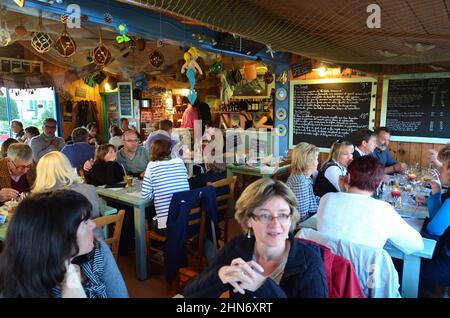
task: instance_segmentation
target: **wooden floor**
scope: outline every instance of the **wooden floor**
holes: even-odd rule
[[[133,254],[129,256],[119,256],[118,261],[118,265],[126,284],[130,298],[162,298],[173,297],[175,294],[174,289],[166,282],[162,268],[152,262],[149,267],[149,279],[140,282],[136,277],[135,255]],[[230,219],[229,228],[229,238],[233,237],[241,232],[240,227],[234,219]]]

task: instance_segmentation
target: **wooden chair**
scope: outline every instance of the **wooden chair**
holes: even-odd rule
[[[204,240],[206,233],[206,219],[205,212],[199,208],[195,208],[190,210],[189,217],[188,226],[193,226],[197,224],[199,225],[199,233],[187,239],[188,251],[194,257],[196,265],[194,269],[200,270],[204,267],[205,261],[203,256],[204,246]],[[146,231],[146,235],[148,243],[149,257],[150,262],[153,262],[162,266],[164,266],[164,248],[167,238],[165,235],[161,234],[154,230],[150,229]]]
[[[212,186],[217,189],[223,187],[228,186],[230,190],[229,193],[217,196],[217,212],[219,216],[222,214],[223,220],[219,222],[219,227],[222,234],[220,240],[225,244],[228,239],[228,221],[229,217],[228,212],[229,210],[234,208],[234,197],[235,189],[237,181],[237,176],[233,176],[232,178],[228,178],[217,181],[212,183],[210,182],[207,183],[208,186]],[[221,223],[223,224],[221,227]]]
[[[125,210],[121,210],[116,214],[110,215],[97,218],[93,220],[98,228],[102,228],[102,227],[110,224],[114,225],[113,235],[111,237],[105,238],[104,242],[111,246],[112,254],[117,262],[118,256],[119,244],[123,222],[125,214]]]

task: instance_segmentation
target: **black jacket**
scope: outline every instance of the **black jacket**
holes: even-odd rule
[[[218,275],[218,271],[222,266],[229,265],[233,259],[240,257],[245,261],[251,261],[254,250],[255,239],[253,237],[249,239],[244,235],[240,235],[227,242],[226,244],[214,258],[208,268],[193,280],[189,282],[183,292],[184,297],[217,298],[228,289],[230,293],[230,297],[245,297],[251,298],[255,297],[280,298],[327,298],[328,294],[327,283],[324,264],[320,252],[320,248],[310,243],[299,241],[290,236],[291,246],[284,272],[279,285],[276,284],[271,278],[267,278],[265,282],[259,289],[254,292],[246,291],[245,296],[238,293],[233,293],[233,287],[229,284],[223,284]]]
[[[123,181],[124,173],[124,169],[120,164],[115,161],[109,161],[107,162],[103,161],[98,162],[94,163],[89,179],[89,183],[93,184],[94,186],[105,185],[109,185]]]
[[[339,190],[335,188],[335,186],[325,177],[325,173],[328,168],[332,166],[338,166],[333,160],[327,162],[319,172],[317,176],[316,180],[313,186],[313,191],[316,196],[321,197],[327,193],[332,192],[339,192]]]

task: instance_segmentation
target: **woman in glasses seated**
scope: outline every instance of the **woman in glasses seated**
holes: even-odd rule
[[[204,272],[188,283],[183,293],[185,297],[219,297],[224,291],[230,291],[230,297],[267,297],[320,298],[328,297],[328,291],[324,267],[319,248],[308,243],[295,240],[291,234],[299,218],[295,196],[287,186],[280,181],[263,178],[253,183],[245,189],[236,204],[235,218],[240,224],[245,234],[236,237],[227,242],[211,262]]]
[[[354,146],[348,141],[337,140],[332,144],[328,159],[325,162],[320,169],[314,184],[314,191],[315,195],[320,197],[329,192],[336,192],[343,191],[341,178],[347,176],[347,168],[353,158]]]
[[[29,196],[20,203],[9,226],[4,249],[0,255],[0,296],[11,298],[91,298],[128,297],[126,286],[109,248],[106,244],[95,240],[93,233],[96,224],[90,220],[91,204],[82,194],[69,190],[60,190],[52,192],[39,193]]]
[[[313,173],[317,171],[319,150],[316,146],[305,142],[302,142],[295,146],[292,154],[291,173],[286,183],[295,195],[298,203],[297,207],[300,215],[300,219],[299,222],[303,222],[313,214],[317,212],[318,203],[321,198],[314,195],[312,184],[313,184],[311,177]]]
[[[423,249],[423,241],[421,236],[418,232],[405,222],[389,203],[371,197],[379,185],[384,175],[382,166],[378,159],[371,156],[363,156],[353,160],[348,167],[349,176],[346,181],[348,188],[348,192],[334,192],[325,194],[320,201],[317,214],[317,228],[319,232],[355,243],[382,249],[388,239],[407,254]]]

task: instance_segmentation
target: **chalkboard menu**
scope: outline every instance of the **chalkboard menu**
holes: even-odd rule
[[[119,109],[120,117],[127,118],[133,118],[133,105],[132,86],[131,82],[119,82],[118,84],[117,82],[119,95],[118,101],[119,103]]]
[[[338,139],[344,139],[351,133],[361,128],[371,128],[375,117],[374,110],[375,105],[376,83],[373,79],[360,78],[358,79],[338,79],[333,81],[327,80],[301,81],[291,81],[290,128],[290,148],[302,141],[316,145],[323,151],[327,151],[331,144]]]
[[[381,124],[391,129],[392,139],[400,141],[439,142],[437,139],[442,138],[440,142],[445,143],[450,137],[450,96],[449,92],[450,84],[450,74],[446,77],[442,77],[424,74],[424,78],[401,78],[385,80],[383,87],[384,91],[385,89],[383,102]]]
[[[312,70],[312,60],[308,58],[304,58],[298,63],[292,64],[291,66],[292,72],[292,76],[295,78],[306,74],[311,72]]]

